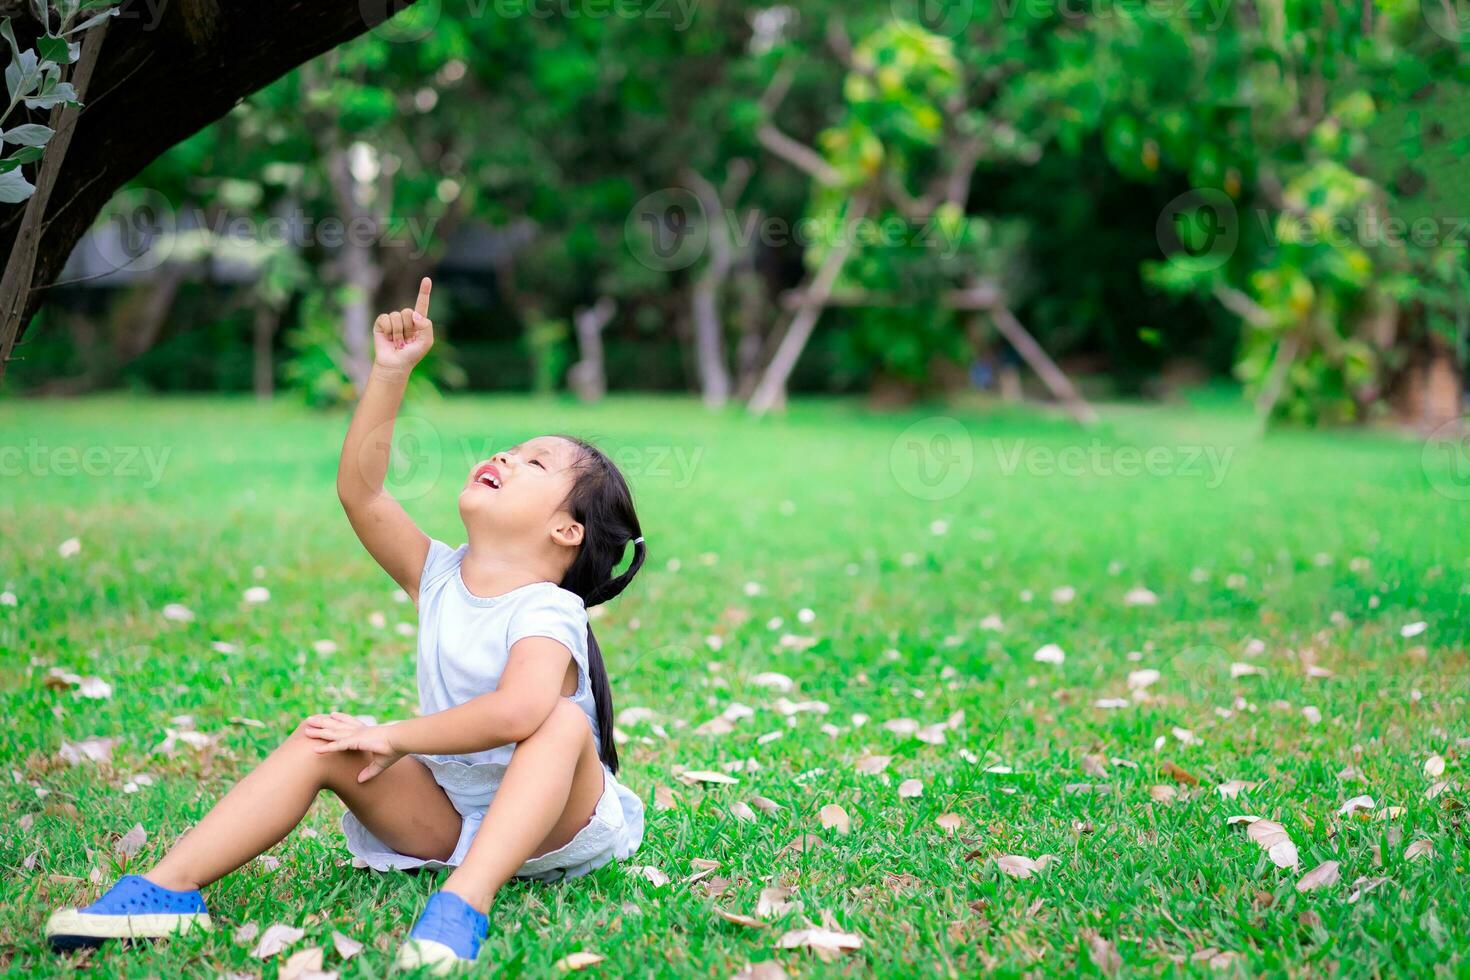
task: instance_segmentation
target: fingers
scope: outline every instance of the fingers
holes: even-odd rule
[[[428,319],[430,296],[432,287],[432,283],[430,277],[424,277],[421,282],[417,299],[414,311],[420,318]]]
[[[357,781],[360,783],[364,783],[378,775],[385,770],[386,767],[375,761],[367,766],[358,774]]]

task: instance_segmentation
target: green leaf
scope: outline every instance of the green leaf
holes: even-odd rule
[[[15,204],[26,200],[35,192],[35,187],[26,180],[19,168],[0,174],[0,203]]]
[[[63,103],[75,106],[81,106],[73,87],[70,83],[58,83],[46,94],[24,99],[27,107],[32,109],[43,108],[51,108],[58,104]]]
[[[20,51],[12,29],[10,18],[6,18],[0,21],[0,35],[7,41],[11,51],[11,62],[14,63],[20,61]]]
[[[68,42],[62,38],[48,35],[37,39],[37,48],[43,60],[59,64],[67,64],[75,62],[79,56],[80,44],[76,42]]]
[[[110,8],[80,23],[64,33],[67,36],[83,31],[106,19],[117,15],[119,12],[118,8]]]
[[[54,133],[51,128],[40,124],[24,124],[3,132],[3,142],[29,147],[43,147]]]

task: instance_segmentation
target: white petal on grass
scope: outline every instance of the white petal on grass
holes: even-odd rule
[[[1144,690],[1161,680],[1161,674],[1157,669],[1149,669],[1139,669],[1130,672],[1127,679],[1127,686],[1133,690]]]
[[[1427,629],[1427,623],[1423,621],[1417,621],[1403,625],[1399,631],[1402,638],[1412,638],[1423,634]]]
[[[165,619],[176,622],[191,622],[195,620],[195,615],[188,607],[178,603],[169,603],[163,607],[162,614]]]
[[[604,961],[605,957],[599,954],[588,951],[577,951],[555,962],[555,967],[558,971],[567,972],[579,971],[588,967]]]
[[[844,835],[849,834],[851,823],[849,815],[841,805],[833,803],[822,806],[818,814],[820,824],[825,828],[836,830],[839,834]]]
[[[1431,778],[1437,778],[1444,773],[1446,763],[1443,757],[1437,754],[1433,754],[1425,762],[1423,768],[1425,775]]]
[[[901,799],[918,797],[922,795],[923,789],[923,784],[919,779],[911,778],[901,782],[898,788],[898,794]]]
[[[338,645],[335,641],[328,639],[313,641],[312,647],[315,653],[325,656],[329,656],[338,652]]]
[[[15,607],[19,604],[16,594],[8,589],[0,593],[0,606]]]
[[[1232,678],[1239,678],[1249,676],[1265,675],[1267,673],[1266,669],[1253,664],[1242,662],[1235,662],[1231,664],[1230,671]]]
[[[260,586],[254,586],[245,590],[243,594],[243,599],[246,603],[253,604],[260,604],[269,601],[270,597],[270,592],[266,587]]]
[[[1100,709],[1109,710],[1116,710],[1128,708],[1132,705],[1132,702],[1125,698],[1101,698],[1093,701],[1093,706]]]
[[[1059,645],[1050,643],[1042,646],[1035,651],[1032,658],[1035,662],[1059,665],[1065,661],[1065,653]]]
[[[1316,725],[1321,723],[1322,717],[1320,710],[1314,706],[1309,705],[1302,708],[1301,712],[1305,720],[1310,724]]]
[[[830,711],[830,705],[826,702],[818,700],[812,700],[797,702],[793,702],[783,696],[777,699],[775,706],[777,711],[785,716],[806,712],[825,714]]]
[[[795,683],[791,677],[782,673],[774,672],[762,672],[751,677],[751,683],[761,687],[773,689],[779,692],[789,692],[794,689]]]
[[[63,740],[58,753],[59,758],[71,765],[78,765],[84,762],[106,763],[111,761],[113,749],[119,740],[115,738],[104,738],[93,736],[76,743],[71,743]]]
[[[1298,892],[1305,892],[1335,884],[1340,880],[1340,867],[1339,862],[1330,860],[1324,862],[1301,877],[1295,887]]]
[[[1062,586],[1052,590],[1051,594],[1051,598],[1054,603],[1061,604],[1068,604],[1075,600],[1077,592],[1075,588],[1071,586]]]
[[[81,543],[79,538],[74,537],[64,540],[58,547],[57,552],[60,557],[65,558],[71,558],[76,556],[81,551]]]
[[[266,959],[279,953],[292,944],[300,940],[304,935],[305,930],[277,923],[266,928],[251,954],[256,959]]]
[[[1150,590],[1140,586],[1129,590],[1124,597],[1124,605],[1129,607],[1152,606],[1157,605],[1159,601],[1158,596]]]

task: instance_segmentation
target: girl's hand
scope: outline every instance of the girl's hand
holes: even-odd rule
[[[340,712],[312,716],[305,721],[305,735],[322,743],[314,748],[317,753],[349,751],[364,751],[370,756],[369,764],[357,775],[358,783],[365,782],[389,768],[405,754],[395,745],[391,736],[393,725],[368,725],[353,716]]]
[[[374,325],[375,362],[378,366],[407,375],[433,345],[433,327],[428,315],[432,281],[426,276],[421,283],[415,308],[396,311],[378,316]]]

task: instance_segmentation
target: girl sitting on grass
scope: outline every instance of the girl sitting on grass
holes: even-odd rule
[[[585,609],[620,595],[644,563],[646,552],[627,482],[604,454],[580,439],[541,435],[473,466],[458,501],[469,544],[453,549],[426,536],[383,488],[394,421],[410,372],[433,344],[428,311],[431,283],[425,278],[415,308],[379,316],[374,327],[375,363],[344,443],[338,473],[338,495],[362,544],[419,606],[418,662],[419,718],[372,726],[340,711],[309,717],[144,875],[125,875],[93,905],[53,913],[46,932],[57,949],[97,944],[106,939],[156,937],[211,926],[199,889],[265,852],[298,825],[321,789],[332,790],[349,809],[341,820],[348,848],[360,864],[376,869],[455,868],[427,904],[396,958],[401,967],[429,966],[436,974],[474,961],[489,926],[486,914],[498,889],[512,876],[549,880],[580,875],[635,852],[643,833],[644,804],[617,780],[609,681]],[[612,573],[630,544],[631,564],[620,576]]]

